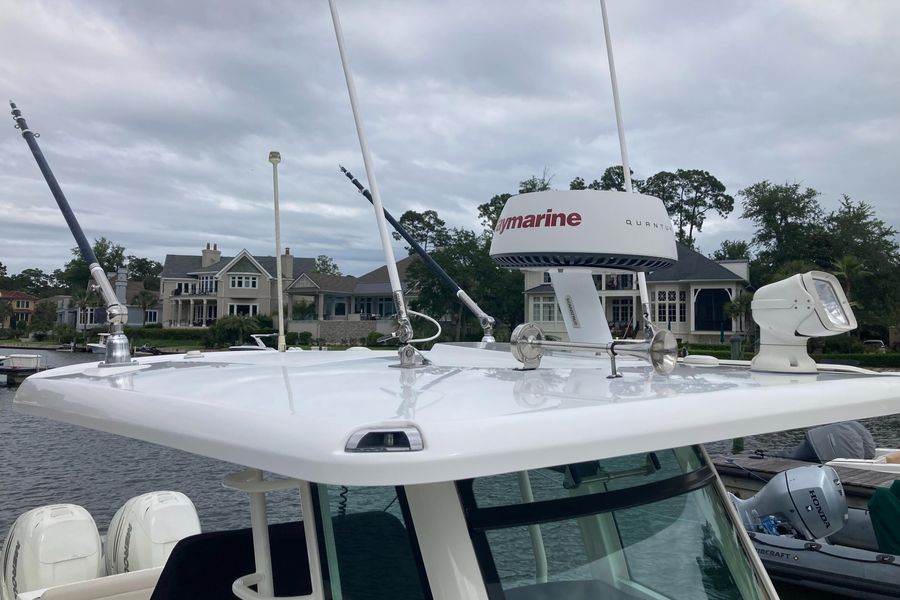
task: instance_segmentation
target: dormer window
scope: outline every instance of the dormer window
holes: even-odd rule
[[[258,288],[258,276],[253,276],[231,275],[230,278],[230,288],[251,288],[253,289]]]

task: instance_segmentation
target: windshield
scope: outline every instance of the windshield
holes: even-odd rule
[[[457,485],[490,599],[539,600],[552,598],[682,600],[708,599],[719,600],[760,599],[768,597],[713,486],[715,475],[696,448],[683,448],[461,481]]]

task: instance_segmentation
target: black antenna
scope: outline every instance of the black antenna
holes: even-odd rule
[[[52,171],[36,140],[39,134],[30,131],[21,111],[14,102],[10,101],[13,119],[30,149],[76,241],[83,258],[89,267],[92,278],[100,289],[107,306],[107,318],[110,324],[110,335],[107,339],[106,362],[100,364],[115,365],[131,362],[129,344],[124,332],[124,326],[127,322],[128,314],[127,307],[120,303],[94,253]]]
[[[496,320],[483,311],[468,295],[424,249],[408,232],[387,210],[383,209],[385,218],[418,255],[423,261],[455,294],[473,313],[479,320],[484,332],[482,342],[494,342],[493,329]],[[362,195],[374,205],[374,202],[370,193],[347,169],[340,165],[340,169],[345,175],[357,188]]]

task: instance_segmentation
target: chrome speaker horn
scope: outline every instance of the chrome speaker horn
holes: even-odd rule
[[[657,374],[667,375],[673,371],[677,363],[677,342],[670,330],[657,330],[651,339],[637,343],[612,342],[610,352],[615,355],[629,355],[649,361]]]
[[[587,350],[598,352],[605,352],[610,356],[611,366],[610,378],[620,377],[616,367],[616,356],[626,355],[647,360],[652,365],[655,372],[662,375],[667,375],[672,372],[677,363],[677,343],[673,334],[667,330],[657,330],[650,339],[641,341],[625,340],[615,340],[609,343],[567,342],[546,340],[541,328],[533,323],[525,323],[518,326],[513,332],[510,339],[511,352],[526,370],[538,368],[543,354],[543,348],[547,348],[572,351]]]

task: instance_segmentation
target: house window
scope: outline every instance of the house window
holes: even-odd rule
[[[670,322],[671,323],[677,322],[681,323],[686,322],[686,298],[687,292],[683,290],[669,289],[657,289],[655,296],[655,312],[657,322],[662,323]]]
[[[557,322],[562,321],[562,316],[557,304],[555,296],[535,296],[531,298],[531,321]]]
[[[95,308],[91,307],[79,310],[78,319],[78,324],[83,325],[93,325],[95,322]]]
[[[200,293],[205,294],[209,294],[217,292],[217,280],[211,275],[200,276]]]
[[[393,299],[389,298],[379,298],[377,301],[377,306],[378,310],[377,314],[382,318],[388,317],[395,314],[396,310],[394,304]]]
[[[256,316],[258,313],[258,304],[229,304],[229,315],[239,315]]]
[[[371,314],[373,311],[373,297],[358,297],[354,299],[354,312],[361,314]]]
[[[158,310],[146,310],[144,316],[144,322],[147,324],[153,324],[158,323]]]
[[[254,289],[258,287],[258,276],[252,276],[230,275],[230,286],[233,288],[252,288]]]
[[[16,300],[15,303],[15,307],[17,308],[24,309],[28,309],[30,306],[30,301],[24,300]]]
[[[615,297],[610,298],[613,324],[620,325],[625,325],[632,322],[634,313],[634,300],[630,297]]]
[[[551,276],[549,272],[544,272],[543,275],[543,284],[547,284],[551,283]]]
[[[633,289],[633,275],[629,274],[607,274],[605,277],[606,290],[629,290]]]

